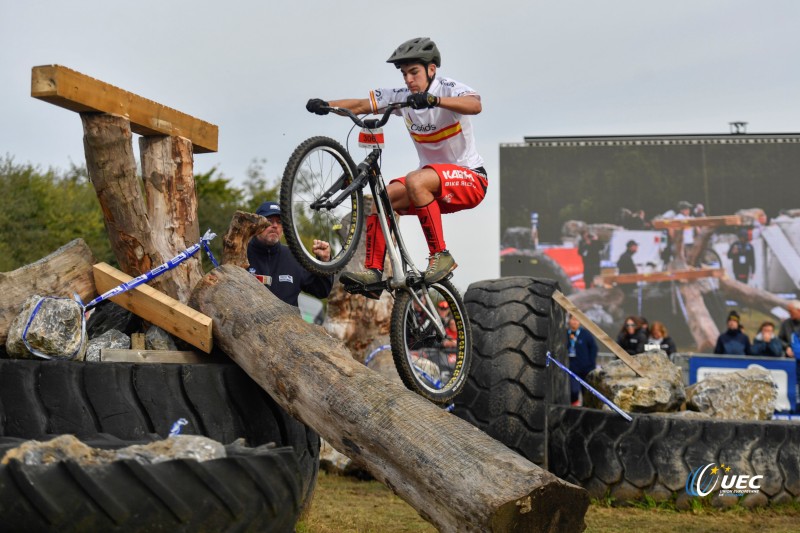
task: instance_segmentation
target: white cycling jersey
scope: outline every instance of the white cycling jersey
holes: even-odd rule
[[[440,107],[416,110],[406,106],[394,112],[403,117],[420,159],[420,168],[432,164],[453,164],[473,169],[483,166],[484,161],[477,151],[470,117]],[[471,95],[480,98],[479,94],[471,88],[457,81],[447,78],[441,78],[437,76],[430,85],[428,92],[438,97],[453,97]],[[407,88],[383,89],[370,90],[369,99],[372,112],[379,112],[392,103],[404,102],[411,93]]]

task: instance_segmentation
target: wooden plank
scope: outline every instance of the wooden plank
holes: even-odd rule
[[[654,229],[682,229],[688,227],[709,227],[732,226],[740,226],[748,223],[741,215],[724,215],[720,216],[698,217],[682,219],[660,219],[652,221],[652,225]]]
[[[130,121],[132,131],[141,135],[165,135],[185,138],[191,141],[195,153],[217,152],[218,148],[218,127],[214,125],[65,67],[58,65],[33,66],[31,86],[31,96],[79,113],[88,112],[99,112],[124,117]]]
[[[211,318],[144,284],[110,299],[145,320],[160,327],[169,333],[178,337],[207,353],[211,352],[213,345]],[[94,264],[94,275],[97,292],[102,294],[124,282],[132,281],[132,277],[104,263]]]
[[[157,363],[185,363],[189,364],[204,363],[213,363],[230,362],[230,360],[219,357],[207,355],[192,351],[151,350],[137,349],[126,350],[122,349],[101,349],[100,354],[100,358],[102,362]]]
[[[602,284],[628,284],[642,282],[650,282],[648,283],[671,281],[687,281],[711,277],[718,278],[722,278],[725,274],[725,270],[721,268],[701,268],[699,269],[673,270],[669,271],[629,274],[604,275],[600,277]]]
[[[632,356],[623,350],[616,341],[615,341],[570,301],[559,291],[555,291],[552,298],[566,311],[577,318],[579,322],[615,355],[634,371],[638,375],[642,377],[646,377],[641,369]]]

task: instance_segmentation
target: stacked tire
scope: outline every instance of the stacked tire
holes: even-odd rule
[[[464,295],[473,335],[473,360],[468,383],[456,402],[453,412],[532,461],[565,480],[586,488],[593,498],[610,497],[622,503],[647,496],[659,501],[675,499],[678,508],[691,507],[691,496],[685,492],[689,473],[710,463],[729,466],[733,475],[760,476],[760,490],[742,497],[715,495],[713,504],[757,506],[795,502],[800,498],[800,425],[782,421],[737,421],[686,418],[675,414],[634,414],[632,423],[613,412],[570,406],[568,375],[554,365],[547,366],[547,352],[563,363],[567,362],[563,312],[551,297],[559,285],[554,281],[520,277],[511,277],[472,284]]]
[[[6,448],[17,439],[47,440],[59,434],[73,434],[85,442],[108,448],[166,438],[177,419],[187,420],[180,433],[206,436],[229,446],[233,456],[205,463],[170,461],[151,468],[120,461],[90,474],[69,463],[46,468],[12,463],[0,466],[0,493],[20,495],[16,498],[0,497],[0,519],[6,527],[21,531],[64,530],[65,524],[98,524],[98,530],[117,531],[159,530],[200,531],[223,531],[261,523],[257,530],[283,530],[284,520],[293,523],[313,493],[319,466],[319,437],[315,432],[290,416],[235,364],[163,364],[91,363],[60,361],[0,360],[0,435]],[[39,528],[21,518],[34,509],[40,509],[46,528]],[[70,499],[77,494],[90,494],[80,506]],[[52,490],[62,482],[82,490]],[[247,446],[231,446],[242,438]],[[14,528],[8,520],[24,520]],[[111,520],[100,525],[98,516]],[[218,506],[226,512],[213,512]]]
[[[464,296],[473,336],[473,359],[467,384],[464,390],[455,400],[454,413],[539,465],[545,466],[547,454],[547,404],[569,404],[569,383],[565,373],[548,366],[547,354],[565,364],[567,359],[563,333],[564,311],[552,301],[552,294],[560,287],[556,281],[524,277],[510,277],[473,283]]]

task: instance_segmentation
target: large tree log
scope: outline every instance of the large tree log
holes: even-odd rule
[[[207,275],[196,287],[190,304],[213,319],[214,341],[284,408],[320,433],[334,447],[365,466],[436,527],[445,532],[494,531],[581,531],[589,499],[585,490],[556,478],[464,421],[440,409],[419,396],[383,378],[354,360],[343,344],[327,335],[324,330],[304,322],[292,307],[280,301],[241,268],[226,264]]]
[[[199,223],[197,213],[197,199],[193,171],[192,142],[184,138],[162,136],[142,137],[139,141],[149,223],[153,231],[152,246],[164,259],[169,259],[198,242],[200,238]],[[173,269],[163,274],[161,284],[165,293],[184,303],[188,301],[192,289],[204,274],[201,262],[201,254],[197,253]]]
[[[748,285],[733,279],[726,277],[720,280],[720,289],[729,297],[737,301],[741,304],[745,306],[760,310],[765,313],[772,314],[772,309],[776,307],[786,308],[789,302],[768,291],[754,287]]]
[[[697,282],[691,282],[689,283],[678,283],[678,289],[683,299],[687,315],[687,324],[695,341],[697,351],[709,353],[713,350],[720,333],[718,328],[706,307],[702,292]]]
[[[153,200],[153,212],[149,210],[143,195],[143,186],[136,169],[130,124],[125,118],[105,114],[81,113],[84,130],[84,145],[89,177],[94,187],[104,215],[104,222],[113,251],[122,271],[136,277],[156,267],[186,248],[179,240],[192,239],[196,242],[196,205],[191,207],[184,201],[183,206],[176,209],[174,194],[190,194],[185,181],[193,179],[190,171],[187,179],[186,161],[191,161],[191,156],[173,154],[171,147],[168,154],[158,155],[155,148],[145,156],[150,191],[156,191],[160,197]],[[149,282],[152,287],[185,303],[193,285],[201,275],[199,258],[191,275],[174,277],[175,271],[169,271]],[[194,221],[195,229],[181,229],[183,222],[177,221],[165,222],[165,216],[186,217]],[[183,230],[183,239],[160,237],[168,226],[177,229],[176,235]],[[170,172],[174,181],[168,184],[163,180]],[[186,209],[193,209],[195,213],[188,214]],[[162,162],[167,157],[171,162]],[[178,151],[187,149],[183,145]]]
[[[96,295],[92,266],[96,261],[91,251],[82,239],[76,239],[36,262],[10,272],[0,274],[0,344],[5,345],[8,335],[8,330],[13,319],[18,315],[25,300],[34,293],[43,296],[65,297],[71,298],[76,292],[85,303]]]

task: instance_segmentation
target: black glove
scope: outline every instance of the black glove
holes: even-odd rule
[[[415,93],[408,96],[407,103],[414,109],[420,109],[433,108],[439,105],[439,97],[433,95],[427,92],[422,92],[420,93]]]
[[[308,100],[306,107],[307,111],[314,113],[318,115],[325,115],[329,113],[329,110],[325,109],[322,109],[322,107],[328,107],[329,103],[321,99],[315,98]]]

